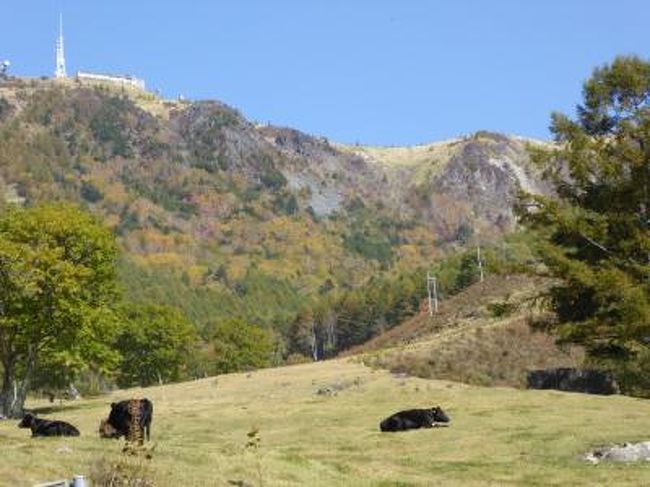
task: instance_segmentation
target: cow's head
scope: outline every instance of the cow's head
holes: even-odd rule
[[[99,427],[99,434],[101,438],[118,438],[119,434],[117,430],[108,422],[108,419],[101,419]]]
[[[430,409],[431,414],[434,422],[439,422],[446,423],[450,421],[450,419],[444,411],[438,406],[435,407]]]
[[[18,425],[19,428],[31,428],[32,424],[35,422],[36,416],[30,413],[26,413],[22,420],[21,421]]]

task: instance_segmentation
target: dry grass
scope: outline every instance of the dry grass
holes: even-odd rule
[[[469,326],[447,333],[443,332],[435,339],[418,343],[416,347],[404,347],[368,356],[364,361],[371,365],[424,378],[432,378],[458,381],[476,385],[525,387],[527,370],[557,367],[576,367],[582,364],[584,357],[583,351],[576,347],[559,348],[552,337],[531,330],[526,316],[516,315],[515,317],[499,320],[489,326]]]
[[[337,145],[339,149],[359,155],[364,158],[388,167],[413,166],[417,166],[430,163],[447,161],[454,152],[456,144],[461,139],[451,139],[443,141],[427,144],[400,147],[370,146],[363,146]]]
[[[548,286],[549,281],[524,275],[500,276],[493,275],[441,303],[440,312],[431,318],[424,306],[420,313],[396,327],[353,350],[358,353],[367,352],[362,359],[366,364],[424,378],[432,378],[457,381],[475,385],[525,387],[527,370],[544,368],[581,366],[584,358],[582,349],[575,347],[559,348],[550,335],[531,331],[529,320],[540,313],[535,297]]]
[[[489,325],[496,320],[490,320],[490,307],[496,303],[510,303],[517,306],[518,310],[524,313],[534,305],[533,298],[549,285],[547,280],[521,274],[519,275],[488,275],[483,283],[477,283],[457,294],[441,300],[438,314],[429,317],[427,301],[424,300],[418,313],[396,326],[366,342],[343,352],[347,356],[399,346],[416,342],[428,346],[428,338],[437,338],[440,332],[448,333],[452,329],[465,329]]]
[[[154,400],[153,436],[156,447],[149,471],[156,486],[217,486],[242,481],[252,485],[356,485],[642,485],[650,480],[650,465],[587,465],[579,459],[580,454],[592,447],[613,442],[648,440],[645,432],[650,431],[650,405],[645,401],[624,397],[600,397],[556,392],[474,387],[450,382],[398,377],[357,364],[350,358],[314,364],[306,364],[141,390],[121,391],[108,397],[71,403],[47,415],[77,424],[82,432],[81,438],[32,439],[12,421],[0,422],[0,448],[4,456],[0,468],[0,485],[25,485],[90,472],[98,462],[118,462],[121,442],[99,439],[95,433],[99,419],[107,414],[109,401],[143,395]],[[401,408],[440,405],[452,416],[451,427],[394,434],[379,433],[378,421]],[[316,390],[329,386],[338,391],[336,395],[317,395]],[[255,447],[248,446],[252,430],[259,439]]]

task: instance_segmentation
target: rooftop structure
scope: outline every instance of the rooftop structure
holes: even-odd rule
[[[9,67],[12,64],[7,60],[5,60],[0,63],[0,78],[5,78],[7,75],[7,71]]]
[[[78,71],[76,77],[79,82],[100,83],[107,83],[120,86],[137,88],[145,91],[145,81],[130,75],[117,75],[94,73]]]

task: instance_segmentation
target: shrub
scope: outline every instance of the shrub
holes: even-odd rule
[[[95,186],[89,182],[83,182],[81,188],[80,193],[82,198],[91,203],[95,203],[99,201],[103,198],[103,193]]]
[[[259,327],[247,323],[240,320],[232,319],[220,323],[215,326],[211,341],[214,349],[215,358],[214,367],[216,373],[227,373],[270,366],[273,357],[274,347],[274,338],[272,333]]]

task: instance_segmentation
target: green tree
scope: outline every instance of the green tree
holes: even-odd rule
[[[554,148],[533,150],[533,157],[541,166],[557,197],[525,196],[521,206],[525,221],[539,232],[545,262],[553,275],[562,279],[550,292],[550,301],[557,317],[556,321],[547,325],[558,333],[561,341],[583,344],[592,360],[616,366],[623,370],[635,366],[639,358],[647,356],[650,336],[650,132],[650,63],[635,57],[618,57],[609,65],[597,69],[583,87],[583,103],[577,107],[577,119],[553,113],[551,129],[557,142]]]
[[[176,309],[168,306],[150,305],[129,305],[124,312],[125,322],[114,345],[122,356],[117,381],[120,386],[127,387],[136,385],[147,386],[156,383],[161,380],[166,382],[179,380],[190,357],[191,351],[198,339],[194,325]]]
[[[275,348],[274,335],[269,331],[236,319],[232,319],[216,324],[212,337],[215,357],[215,372],[220,373],[226,373],[244,370],[248,368],[261,368],[271,365]]]
[[[462,254],[459,269],[456,279],[455,286],[455,290],[459,291],[465,289],[479,280],[479,270],[476,253],[469,251]]]
[[[0,413],[9,416],[18,416],[22,411],[25,398],[35,371],[42,360],[56,356],[59,360],[63,357],[69,368],[78,370],[91,364],[98,368],[111,366],[117,359],[116,353],[109,348],[115,327],[114,315],[111,310],[117,296],[115,285],[115,265],[117,250],[113,236],[90,215],[75,207],[63,205],[49,205],[26,209],[11,208],[0,215],[0,359],[3,371],[0,393]]]

